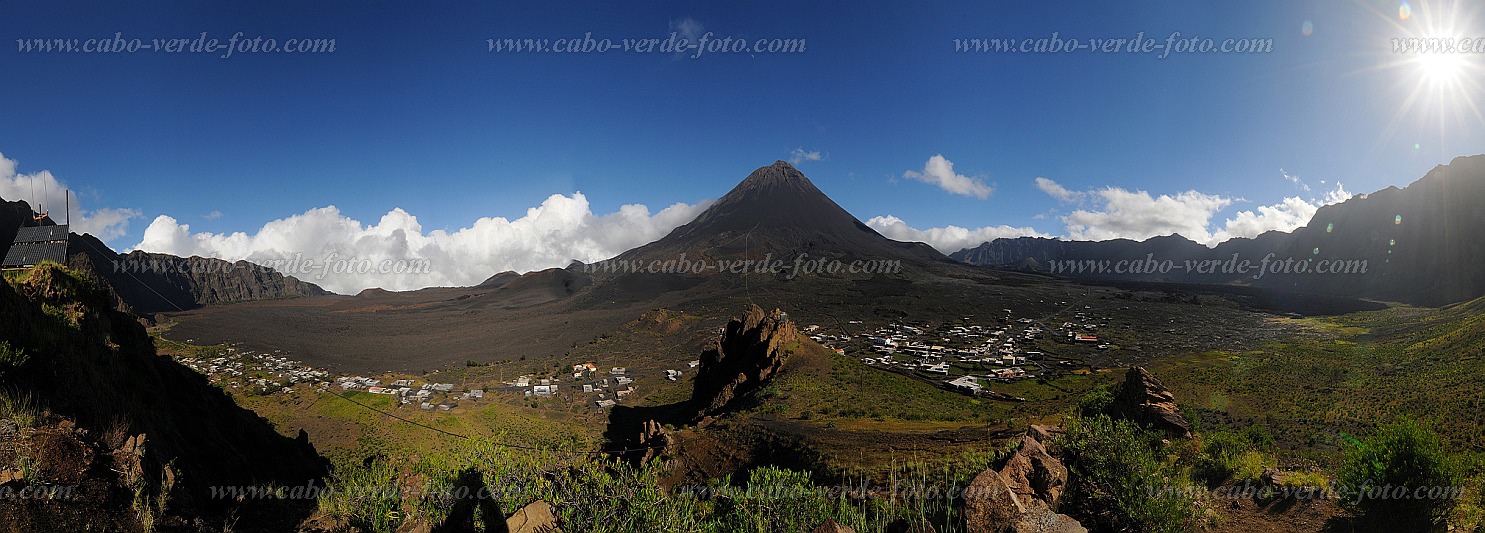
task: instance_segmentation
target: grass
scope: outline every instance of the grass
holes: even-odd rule
[[[0,379],[5,378],[6,374],[19,368],[25,364],[29,359],[29,355],[23,350],[17,347],[12,347],[9,342],[0,341]]]
[[[21,392],[11,389],[0,389],[0,418],[8,418],[12,420],[21,428],[33,428],[41,417],[41,410],[34,396],[28,392]]]
[[[1328,488],[1332,482],[1332,477],[1323,472],[1317,471],[1297,471],[1284,474],[1281,485],[1285,488],[1290,489],[1321,489]]]
[[[1248,352],[1212,351],[1152,362],[1149,368],[1170,386],[1184,409],[1201,424],[1238,429],[1255,424],[1269,428],[1288,460],[1322,464],[1333,463],[1346,434],[1365,434],[1398,414],[1427,418],[1459,449],[1478,455],[1485,445],[1485,376],[1479,355],[1485,351],[1485,320],[1473,313],[1483,306],[1479,301],[1464,306],[1435,310],[1402,307],[1333,317],[1298,320],[1311,332]]]
[[[1276,462],[1299,470],[1285,475],[1286,487],[1327,486],[1347,447],[1362,435],[1377,434],[1388,421],[1412,417],[1422,421],[1442,438],[1441,447],[1462,464],[1462,473],[1475,488],[1485,479],[1485,346],[1485,302],[1484,298],[1439,309],[1426,309],[1403,306],[1331,317],[1314,317],[1291,321],[1303,333],[1247,351],[1213,351],[1151,362],[1150,369],[1171,387],[1188,417],[1210,432],[1238,431],[1250,427],[1262,427],[1274,438],[1273,459],[1233,456],[1222,469],[1234,471],[1232,477],[1247,477],[1262,463]],[[1458,503],[1450,521],[1461,530],[1485,527],[1485,510],[1467,499]]]
[[[25,454],[21,454],[17,459],[17,467],[25,483],[32,486],[40,485],[43,481],[41,474],[40,468],[35,459]]]
[[[378,459],[360,465],[350,464],[339,465],[334,480],[330,482],[329,489],[318,500],[319,511],[324,514],[346,519],[353,526],[376,532],[391,531],[398,527],[402,496],[401,488],[397,482],[397,471],[386,459]]]

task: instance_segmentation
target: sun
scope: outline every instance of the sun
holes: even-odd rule
[[[1370,69],[1385,73],[1392,89],[1380,100],[1393,111],[1391,118],[1379,135],[1378,144],[1385,143],[1404,130],[1409,135],[1436,135],[1439,140],[1466,135],[1485,123],[1485,55],[1473,52],[1473,37],[1485,26],[1485,3],[1478,0],[1410,0],[1399,3],[1396,11],[1372,8],[1374,15],[1382,21],[1379,34],[1374,37],[1382,54]],[[1417,140],[1408,139],[1407,145],[1414,145]]]
[[[1465,73],[1468,63],[1463,55],[1456,53],[1433,52],[1417,54],[1414,60],[1424,80],[1436,86],[1454,86]]]

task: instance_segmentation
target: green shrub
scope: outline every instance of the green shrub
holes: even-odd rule
[[[551,499],[561,515],[562,520],[570,529],[599,532],[656,531],[695,531],[701,529],[702,520],[711,510],[710,501],[671,496],[660,485],[661,468],[656,461],[637,468],[624,463],[599,459],[579,461],[554,475]]]
[[[1114,390],[1112,385],[1106,384],[1091,389],[1080,401],[1078,407],[1079,414],[1084,417],[1091,417],[1103,414],[1109,414],[1114,400]]]
[[[1458,502],[1456,488],[1462,488],[1464,480],[1459,462],[1447,453],[1442,439],[1432,428],[1411,418],[1403,418],[1381,428],[1364,442],[1349,438],[1337,476],[1337,481],[1347,492],[1341,502],[1345,507],[1364,516],[1368,521],[1399,528],[1424,529],[1445,522]],[[1442,490],[1445,497],[1434,497],[1441,495],[1435,489]]]
[[[1269,431],[1267,427],[1263,425],[1254,424],[1249,426],[1244,430],[1243,435],[1253,447],[1256,451],[1271,452],[1275,449],[1275,439]]]
[[[1166,461],[1167,453],[1162,444],[1163,435],[1140,428],[1132,422],[1112,419],[1105,415],[1072,419],[1065,434],[1058,440],[1069,457],[1070,483],[1063,504],[1063,512],[1079,518],[1088,528],[1096,530],[1170,532],[1190,530],[1196,526],[1196,506],[1177,468]]]
[[[1193,474],[1195,478],[1211,485],[1216,485],[1230,479],[1245,481],[1258,479],[1268,465],[1274,462],[1269,456],[1261,452],[1249,433],[1239,434],[1222,431],[1208,433],[1202,436],[1203,441],[1201,453],[1196,459]]]

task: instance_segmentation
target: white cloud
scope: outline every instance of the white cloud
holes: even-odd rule
[[[1072,191],[1067,189],[1053,180],[1043,177],[1037,177],[1034,181],[1037,188],[1052,197],[1063,203],[1074,203],[1082,201],[1087,195],[1086,193]]]
[[[1030,227],[1013,227],[1005,225],[973,229],[951,226],[922,230],[910,227],[906,222],[892,215],[872,217],[866,224],[885,236],[894,240],[910,242],[923,242],[943,253],[948,254],[1000,238],[1013,238],[1025,236],[1047,237]]]
[[[1144,191],[1130,191],[1116,186],[1084,192],[1069,191],[1050,179],[1036,178],[1036,186],[1051,196],[1063,201],[1075,200],[1089,205],[1060,218],[1066,229],[1066,238],[1076,240],[1104,240],[1122,238],[1137,240],[1176,233],[1193,240],[1212,246],[1229,239],[1240,237],[1252,238],[1267,231],[1291,231],[1308,223],[1319,207],[1344,201],[1353,196],[1339,183],[1321,199],[1305,200],[1299,197],[1288,197],[1278,203],[1240,211],[1214,227],[1213,218],[1226,207],[1246,200],[1202,193],[1193,190],[1156,196]]]
[[[1342,183],[1337,182],[1335,189],[1327,192],[1320,204],[1321,206],[1341,203],[1353,197],[1353,194],[1345,190]]]
[[[1281,168],[1279,171],[1282,177],[1287,181],[1306,192],[1312,191],[1309,185],[1296,175],[1291,175]]]
[[[8,201],[25,200],[35,209],[39,209],[44,202],[54,221],[61,223],[66,222],[67,185],[46,170],[25,174],[17,174],[17,162],[0,155],[0,197]],[[75,233],[88,233],[106,242],[125,235],[130,219],[140,216],[140,212],[134,209],[102,208],[90,210],[85,207],[79,194],[74,190],[71,195],[71,231]]]
[[[1268,231],[1278,231],[1287,232],[1306,225],[1320,207],[1343,202],[1353,196],[1337,181],[1335,189],[1328,191],[1322,199],[1304,200],[1298,197],[1289,197],[1277,204],[1259,207],[1254,210],[1241,211],[1226,221],[1223,229],[1213,235],[1209,244],[1214,244],[1232,238],[1243,237],[1252,238]],[[1306,185],[1305,190],[1310,190]]]
[[[201,217],[209,221],[213,221],[221,218],[223,215],[220,210],[215,210]]]
[[[1230,198],[1191,191],[1170,195],[1153,196],[1146,191],[1131,191],[1116,187],[1108,187],[1090,192],[1090,201],[1097,207],[1077,210],[1062,218],[1070,239],[1078,240],[1104,240],[1122,238],[1141,240],[1156,236],[1178,233],[1187,238],[1200,242],[1210,241],[1211,235],[1206,226],[1213,215],[1233,202]]]
[[[394,290],[409,290],[433,286],[470,286],[506,269],[523,272],[567,265],[573,259],[589,262],[604,259],[659,238],[700,214],[712,201],[693,204],[676,203],[652,215],[645,205],[630,204],[610,214],[594,215],[585,196],[578,192],[570,196],[555,194],[514,220],[498,217],[475,220],[471,226],[451,232],[441,230],[425,231],[414,216],[399,208],[389,212],[372,225],[345,216],[333,205],[266,223],[254,233],[192,233],[190,227],[169,216],[159,216],[149,225],[136,249],[185,256],[193,255],[268,264],[296,260],[331,266],[344,259],[367,260],[371,263],[426,260],[431,272],[423,273],[299,273],[287,272],[337,293],[353,294],[365,288],[378,287]]]
[[[955,173],[953,169],[953,163],[940,155],[934,155],[926,163],[922,171],[909,170],[902,174],[904,178],[932,184],[952,194],[966,196],[971,196],[982,199],[988,198],[993,191],[991,187],[985,184],[982,179],[970,177]]]
[[[802,148],[795,148],[790,152],[789,162],[796,166],[805,161],[822,161],[826,157],[819,151],[807,151]]]
[[[670,31],[675,32],[679,38],[685,39],[691,44],[696,44],[701,36],[704,34],[704,26],[694,18],[687,17],[677,20],[673,20],[669,22]]]
[[[1268,231],[1291,231],[1306,224],[1313,216],[1318,207],[1298,197],[1290,197],[1277,204],[1259,207],[1254,210],[1239,211],[1233,218],[1227,220],[1223,229],[1214,234],[1211,240],[1216,243],[1232,238],[1252,238]]]

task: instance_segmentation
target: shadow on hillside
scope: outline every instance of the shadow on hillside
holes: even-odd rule
[[[452,489],[454,494],[461,495],[450,510],[447,517],[443,523],[432,529],[432,533],[475,533],[481,531],[485,533],[508,533],[509,529],[503,514],[494,499],[490,497],[490,490],[484,482],[482,473],[476,469],[470,468],[461,473]],[[486,526],[482,529],[477,529],[475,525],[476,516]]]
[[[645,456],[644,425],[651,420],[663,426],[679,427],[691,423],[695,414],[690,402],[679,402],[660,406],[632,406],[616,405],[610,409],[608,424],[604,433],[605,441],[609,444],[607,448],[613,455],[632,463],[637,463]]]

